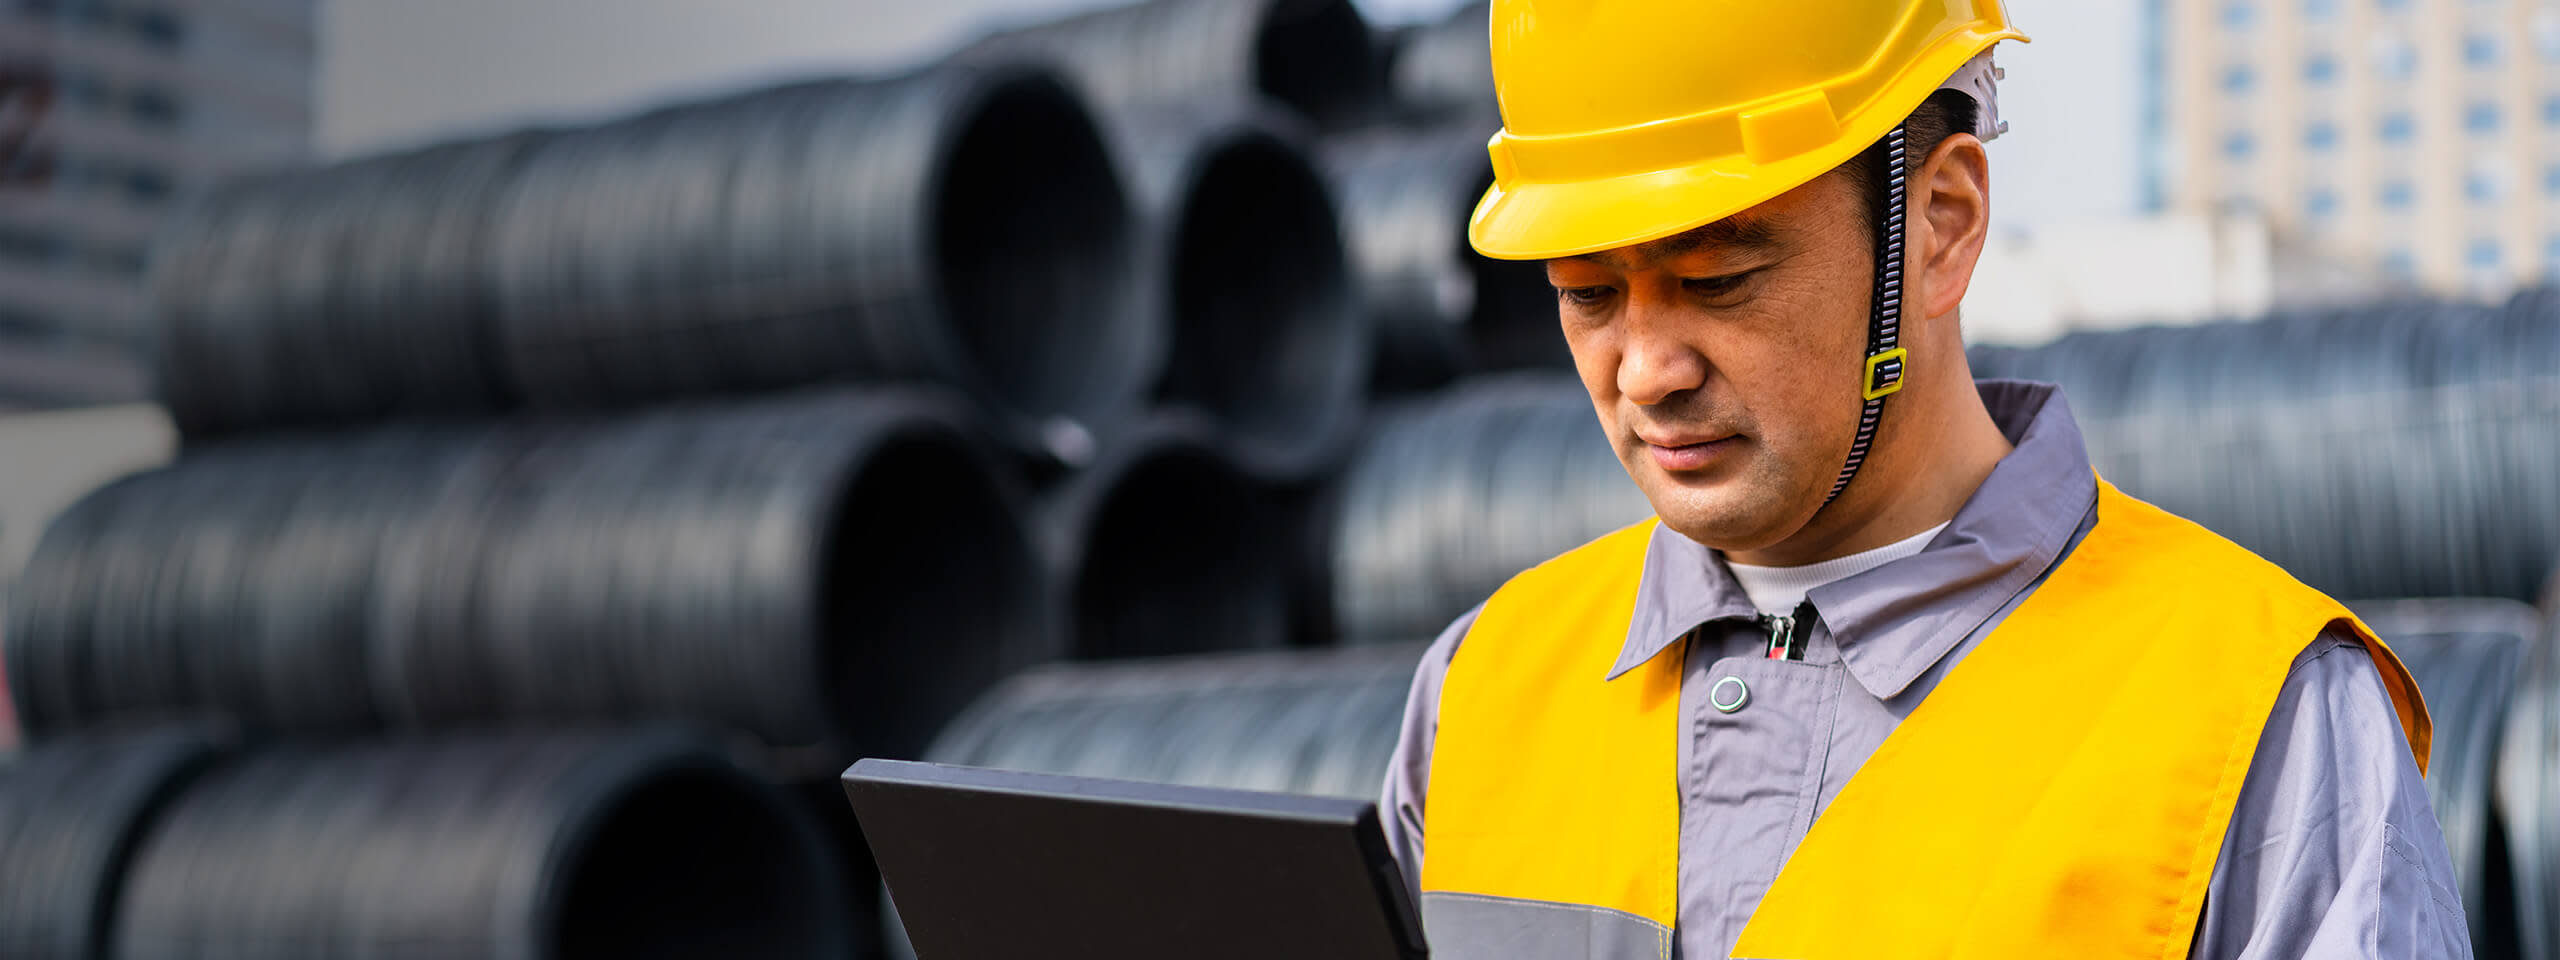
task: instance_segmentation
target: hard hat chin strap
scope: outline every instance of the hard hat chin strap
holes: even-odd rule
[[[1907,227],[1907,187],[1906,126],[1898,125],[1884,138],[1883,219],[1877,231],[1876,274],[1867,347],[1861,381],[1864,404],[1850,451],[1838,477],[1825,500],[1825,506],[1838,497],[1861,468],[1874,438],[1886,397],[1899,390],[1904,379],[1906,351],[1898,346],[1900,316],[1903,296],[1903,265]]]

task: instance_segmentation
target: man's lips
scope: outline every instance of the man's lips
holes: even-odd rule
[[[1704,438],[1695,436],[1653,437],[1640,437],[1647,445],[1651,455],[1657,465],[1667,472],[1685,472],[1705,469],[1723,458],[1738,446],[1739,435],[1727,435],[1722,437]]]

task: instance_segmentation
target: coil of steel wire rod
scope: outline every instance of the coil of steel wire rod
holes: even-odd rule
[[[745,731],[776,747],[822,746],[812,765],[830,772],[854,754],[912,755],[954,710],[1014,669],[1055,656],[1047,593],[1013,493],[950,401],[905,391],[828,390],[601,420],[535,421],[424,437],[404,429],[213,451],[104,487],[64,514],[34,554],[9,606],[8,673],[32,734],[58,731],[139,714],[220,714],[253,726],[305,730],[459,726],[494,722],[682,717]]]
[[[965,61],[1033,59],[1056,63],[1099,101],[1117,110],[1137,110],[1167,104],[1213,102],[1225,107],[1267,97],[1323,123],[1358,116],[1373,106],[1375,81],[1369,28],[1350,0],[1148,0],[1060,20],[993,33],[959,55]]]
[[[402,412],[620,406],[684,395],[770,389],[828,380],[927,380],[957,385],[1009,415],[1035,446],[1065,422],[1108,418],[1131,406],[1157,369],[1163,338],[1137,304],[1136,240],[1125,193],[1094,121],[1061,79],[1042,69],[1006,64],[932,69],[885,80],[818,80],[664,109],[599,125],[462,143],[257,181],[219,194],[169,232],[156,285],[161,393],[191,437],[264,424],[359,421]]]
[[[2560,378],[2550,364],[2560,357],[2560,306],[2538,291],[2500,308],[2399,304],[2283,314],[2256,322],[2076,335],[2033,349],[1976,351],[1977,373],[2056,380],[2066,388],[2098,468],[2126,490],[2211,527],[2336,596],[2489,596],[2529,600],[2560,552],[2560,490],[2546,481],[2560,466],[2560,440],[2547,427],[2560,413]]]
[[[106,956],[113,912],[133,851],[172,798],[216,757],[215,746],[199,736],[174,731],[70,739],[31,750],[0,771],[0,954],[15,960],[87,960]]]
[[[1170,349],[1154,394],[1161,403],[1207,413],[1238,439],[1237,452],[1276,472],[1304,472],[1338,454],[1356,426],[1370,365],[1369,331],[1353,299],[1334,199],[1288,122],[1269,113],[1167,109],[1114,124],[1145,228],[1147,261],[1155,267],[1147,297],[1170,335]]]
[[[1336,630],[1344,640],[1393,640],[1434,635],[1524,569],[1613,530],[1652,516],[1649,502],[1627,476],[1597,424],[1588,396],[1573,376],[1523,373],[1479,379],[1385,412],[1373,425],[1338,484],[1331,519],[1330,578]]]
[[[2510,707],[2496,769],[2494,825],[2502,827],[2510,854],[2511,911],[2518,936],[2514,955],[2525,960],[2560,959],[2560,619],[2545,617],[2545,628],[2530,648]]]
[[[855,937],[841,913],[842,879],[817,849],[817,834],[797,809],[688,737],[669,734],[561,733],[343,745],[271,745],[210,773],[177,798],[133,856],[114,933],[119,958],[422,956],[541,957],[836,957],[848,954]]]
[[[1484,147],[1486,128],[1446,125],[1411,131],[1385,131],[1328,141],[1323,157],[1340,197],[1355,286],[1377,342],[1376,383],[1390,389],[1440,386],[1464,371],[1531,367],[1570,370],[1570,356],[1559,333],[1554,295],[1537,263],[1490,260],[1471,250],[1466,223],[1493,176]]]
[[[1442,118],[1456,116],[1485,122],[1487,138],[1499,124],[1497,100],[1493,86],[1488,28],[1491,13],[1486,3],[1469,3],[1440,19],[1399,33],[1396,44],[1387,51],[1387,96],[1400,115]],[[1477,145],[1481,153],[1482,137]]]
[[[1329,650],[1254,652],[1114,663],[1052,665],[1027,671],[984,696],[938,737],[926,757],[937,762],[1208,786],[1373,798],[1381,787],[1421,646],[1409,643]]]
[[[494,309],[483,263],[489,212],[499,191],[543,134],[522,133],[365,159],[318,171],[296,171],[257,177],[219,188],[181,213],[157,238],[151,284],[157,391],[178,425],[190,435],[218,434],[251,426],[366,420],[413,410],[472,412],[499,409],[513,401],[512,390],[494,364]]]
[[[1133,234],[1107,148],[1076,97],[1044,71],[1007,66],[932,69],[889,80],[817,80],[673,108],[555,137],[534,153],[501,199],[491,239],[504,352],[512,375],[535,401],[571,406],[626,402],[682,393],[769,387],[836,377],[928,379],[956,384],[1014,411],[1088,418],[1118,412],[1152,371],[1159,339],[1133,307]]]
[[[847,755],[911,755],[956,708],[1011,671],[1055,656],[1046,592],[1012,492],[945,402],[898,392],[826,391],[783,399],[675,410],[513,440],[518,449],[481,462],[430,511],[444,531],[397,545],[386,559],[384,598],[374,607],[375,681],[395,722],[434,727],[483,721],[678,716],[721,722],[778,745],[821,745],[829,772]]]
[[[104,722],[215,716],[256,728],[370,729],[382,719],[367,687],[363,638],[380,550],[418,532],[416,508],[441,463],[459,446],[456,433],[438,428],[393,427],[331,443],[286,442],[206,450],[173,467],[122,477],[84,497],[52,522],[14,586],[5,624],[7,675],[23,727],[31,738]]]
[[[2475,947],[2484,956],[2513,956],[2517,939],[2511,892],[2503,887],[2513,868],[2506,838],[2510,833],[2493,801],[2510,705],[2516,697],[2528,652],[2544,631],[2540,615],[2521,602],[2495,599],[2422,599],[2354,604],[2359,617],[2391,646],[2410,670],[2428,706],[2435,732],[2426,785],[2451,858]]]
[[[1306,632],[1297,593],[1299,557],[1294,548],[1299,512],[1278,481],[1243,464],[1218,442],[1213,428],[1193,416],[1160,414],[1108,445],[1095,464],[1052,493],[1042,507],[1050,569],[1064,596],[1075,656],[1093,659],[1276,647],[1303,640]]]

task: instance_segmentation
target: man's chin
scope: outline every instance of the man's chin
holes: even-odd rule
[[[1657,497],[1651,499],[1663,525],[1700,544],[1725,552],[1758,550],[1783,541],[1801,524],[1790,526],[1766,510],[1755,510],[1739,505],[1724,503],[1700,503],[1690,497]]]

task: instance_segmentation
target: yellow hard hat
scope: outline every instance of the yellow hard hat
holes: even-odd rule
[[[1472,214],[1470,241],[1486,257],[1543,260],[1658,240],[1735,214],[1813,180],[1881,138],[1978,54],[2002,39],[2028,39],[2009,25],[2000,0],[1495,0],[1491,7],[1491,65],[1505,127],[1488,144],[1496,180]]]

